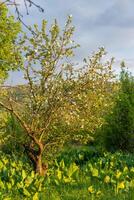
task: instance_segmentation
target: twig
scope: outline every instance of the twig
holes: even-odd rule
[[[18,0],[3,0],[0,4],[0,6],[4,4],[8,6],[13,6],[15,9],[15,11],[17,15],[17,19],[22,23],[24,27],[30,31],[31,33],[35,35],[36,33],[32,30],[33,29],[29,27],[23,20],[23,16],[19,8],[20,4],[16,2]],[[40,12],[42,12],[43,14],[44,10],[41,6],[37,4],[32,0],[23,0],[24,6],[25,6],[26,14],[29,15],[29,7],[33,6],[37,8],[39,11]]]

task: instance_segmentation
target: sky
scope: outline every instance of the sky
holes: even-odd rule
[[[27,25],[31,25],[36,23],[41,25],[42,18],[48,20],[48,24],[51,24],[55,18],[56,18],[61,26],[63,28],[68,14],[73,16],[73,24],[75,28],[74,40],[82,46],[76,51],[76,55],[75,59],[80,62],[85,57],[90,56],[93,51],[97,51],[98,47],[105,47],[106,51],[108,52],[107,57],[115,57],[115,61],[114,68],[118,73],[119,69],[120,63],[123,59],[130,71],[134,73],[134,69],[133,65],[134,61],[134,0],[71,0],[34,0],[34,2],[40,5],[44,8],[44,13],[40,13],[36,8],[32,6],[29,10],[29,15],[26,15],[25,7],[22,0],[17,0],[20,4],[20,9],[23,15],[23,20]],[[22,83],[22,75],[20,72],[11,73],[8,81],[9,85],[10,84]],[[10,11],[13,12],[13,10]]]

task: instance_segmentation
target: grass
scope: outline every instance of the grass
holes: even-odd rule
[[[26,164],[27,160],[24,156],[18,157],[15,155],[8,155],[1,152],[0,155],[0,199],[5,200],[16,200],[20,199],[41,200],[97,200],[134,200],[134,161],[133,154],[124,154],[120,152],[114,153],[115,154],[107,153],[101,154],[92,149],[80,147],[70,149],[67,154],[67,148],[63,153],[57,157],[55,164],[49,169],[47,177],[39,177],[33,170],[29,163]]]

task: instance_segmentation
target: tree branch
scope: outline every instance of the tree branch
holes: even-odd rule
[[[10,6],[14,7],[15,11],[17,15],[17,18],[24,26],[26,28],[33,34],[35,34],[35,32],[31,29],[33,28],[30,28],[25,22],[24,24],[22,12],[20,11],[20,7],[21,7],[20,3],[17,3],[17,0],[2,0],[2,3],[1,1],[0,6],[4,4],[8,6]],[[42,12],[43,14],[44,10],[41,6],[37,4],[32,0],[23,0],[24,6],[25,6],[26,14],[27,15],[29,15],[29,8],[32,6],[36,7],[39,11],[40,12]]]
[[[0,101],[0,106],[4,108],[15,116],[16,118],[24,129],[29,137],[37,144],[39,148],[39,152],[42,152],[44,147],[43,148],[43,144],[35,137],[34,133],[27,125],[22,119],[18,113],[13,110],[13,106],[12,108],[10,108],[1,102]]]
[[[29,135],[30,129],[21,118],[18,114],[18,113],[13,110],[13,108],[10,108],[1,102],[0,101],[0,106],[4,108],[15,116],[25,130]]]

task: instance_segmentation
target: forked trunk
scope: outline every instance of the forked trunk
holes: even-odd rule
[[[42,176],[45,176],[47,173],[48,166],[42,162],[42,157],[44,146],[42,143],[36,140],[36,143],[35,140],[33,144],[33,141],[30,146],[25,146],[26,152],[27,150],[28,155],[33,163],[35,168],[36,173],[37,173]],[[36,147],[33,145],[37,145],[38,147],[38,151],[36,151],[34,147]]]

